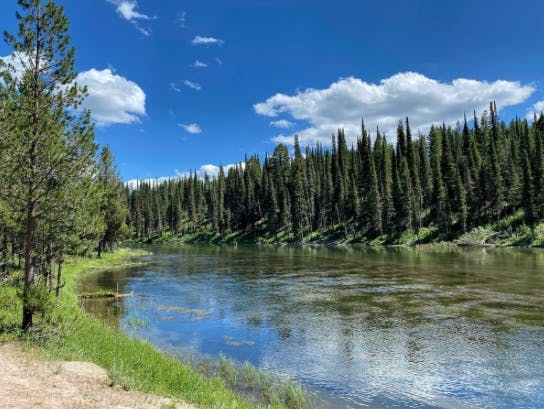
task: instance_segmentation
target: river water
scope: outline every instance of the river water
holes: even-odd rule
[[[140,267],[88,276],[81,284],[85,291],[118,288],[123,292],[134,292],[134,296],[116,302],[94,301],[87,304],[88,309],[129,333],[149,340],[160,348],[179,351],[185,355],[218,357],[220,353],[240,362],[247,361],[278,376],[289,376],[305,385],[315,394],[314,405],[318,408],[544,408],[544,249],[517,249],[327,248],[310,248],[161,246],[150,248],[154,254]]]

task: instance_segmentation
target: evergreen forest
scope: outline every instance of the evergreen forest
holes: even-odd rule
[[[348,146],[343,129],[333,135],[330,150],[318,145],[302,149],[295,135],[293,153],[283,144],[278,145],[271,155],[248,157],[236,166],[220,169],[217,177],[201,177],[195,172],[189,176],[159,183],[152,180],[139,182],[136,188],[126,188],[129,208],[128,224],[134,237],[141,241],[175,240],[216,242],[244,240],[252,242],[291,243],[316,242],[389,244],[400,243],[421,243],[453,240],[484,226],[500,226],[504,232],[497,232],[491,227],[492,235],[509,235],[522,231],[519,244],[535,243],[535,227],[544,217],[544,115],[530,120],[517,118],[508,123],[499,120],[496,104],[491,102],[488,111],[454,127],[443,125],[432,126],[427,135],[413,135],[408,118],[398,122],[395,144],[378,129],[373,136],[365,129],[364,120],[355,146]]]

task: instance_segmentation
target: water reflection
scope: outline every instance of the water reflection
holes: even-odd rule
[[[544,252],[536,250],[502,249],[470,249],[342,248],[194,247],[156,247],[149,264],[144,267],[88,277],[82,284],[87,292],[99,288],[115,289],[118,282],[123,292],[134,291],[135,296],[124,300],[121,306],[88,307],[94,312],[120,323],[124,329],[165,348],[175,347],[187,353],[217,355],[222,353],[240,361],[247,360],[274,373],[289,374],[326,395],[320,407],[419,407],[457,408],[461,407],[544,408]],[[128,325],[136,318],[149,324],[141,326]]]

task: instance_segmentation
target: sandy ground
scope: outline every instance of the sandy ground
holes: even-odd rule
[[[131,391],[125,391],[117,386],[109,387],[111,383],[105,370],[97,365],[86,362],[76,362],[46,361],[24,351],[15,343],[0,344],[0,408],[15,408],[19,409],[32,408],[114,408],[121,409],[136,408],[140,409],[163,408],[173,408],[173,400]],[[197,409],[193,406],[179,402],[175,402],[177,409]]]

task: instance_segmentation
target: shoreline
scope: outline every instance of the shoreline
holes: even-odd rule
[[[339,242],[323,241],[319,240],[315,241],[293,242],[271,242],[240,240],[240,241],[231,240],[215,241],[193,240],[173,239],[175,240],[156,241],[152,240],[140,241],[129,241],[127,244],[139,246],[152,245],[218,245],[216,246],[229,245],[235,247],[241,245],[275,247],[298,247],[321,248],[442,248],[450,247],[461,248],[470,248],[474,249],[481,248],[527,249],[544,249],[544,244],[528,244],[520,245],[493,243],[477,243],[450,241],[445,241],[426,243],[408,243],[390,244],[374,243],[352,242]]]
[[[48,360],[72,362],[81,361],[94,364],[104,369],[108,374],[113,384],[125,389],[184,402],[202,409],[206,408],[225,407],[237,409],[248,409],[256,407],[245,401],[226,388],[222,380],[217,377],[204,377],[182,362],[162,351],[146,341],[130,337],[85,312],[81,306],[79,298],[78,283],[82,276],[142,264],[126,261],[135,258],[140,259],[150,253],[140,250],[121,249],[113,253],[104,253],[101,259],[74,257],[66,261],[64,273],[65,286],[49,319],[49,323],[36,322],[36,333],[25,338],[21,338],[17,330],[19,324],[20,302],[14,291],[6,296],[13,296],[13,300],[3,300],[10,305],[10,317],[0,317],[0,340],[2,344],[12,342],[37,350],[38,355]],[[268,406],[272,409],[283,409],[280,404]]]

